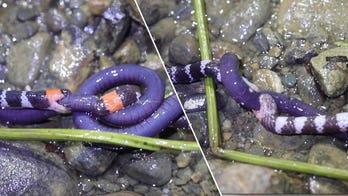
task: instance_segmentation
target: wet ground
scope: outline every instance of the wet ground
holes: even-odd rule
[[[46,88],[67,88],[74,92],[90,75],[110,66],[127,63],[145,66],[157,71],[166,82],[166,93],[172,91],[165,73],[146,30],[132,1],[113,1],[109,0],[39,1],[12,1],[0,0],[0,76],[2,89],[33,90],[42,90]],[[204,161],[200,153],[196,152],[179,153],[153,152],[131,149],[120,151],[111,150],[76,142],[18,142],[0,141],[1,171],[0,179],[1,183],[0,193],[6,194],[71,195],[97,195],[112,193],[112,195],[216,195],[217,191]],[[56,128],[73,128],[71,115],[62,115],[46,122],[27,127]],[[194,140],[190,130],[178,130],[168,129],[160,136],[180,140]]]
[[[213,57],[218,60],[225,52],[235,52],[240,58],[241,74],[262,90],[269,90],[295,97],[315,107],[328,114],[347,111],[348,107],[347,102],[348,70],[347,63],[327,63],[325,59],[335,56],[342,56],[347,58],[346,46],[347,26],[347,1],[307,1],[303,0],[289,1],[279,1],[249,0],[243,1],[207,0],[206,3],[209,32]],[[345,142],[329,136],[315,136],[311,135],[295,136],[281,136],[270,133],[260,125],[251,111],[242,107],[227,95],[222,84],[217,84],[217,92],[221,102],[219,112],[219,119],[221,128],[222,148],[236,150],[264,156],[295,160],[331,166],[345,169],[347,164],[347,146]],[[187,114],[190,120],[200,143],[206,150],[210,165],[222,193],[287,193],[340,194],[348,192],[348,183],[327,178],[274,170],[268,168],[217,159],[209,153],[206,112],[202,111]],[[200,57],[198,41],[196,37],[193,6],[192,1],[157,1],[139,0],[140,7],[163,59],[168,66],[180,64],[184,65],[199,61]],[[182,100],[186,100],[190,95],[204,92],[204,81],[192,84],[179,84],[175,86]]]

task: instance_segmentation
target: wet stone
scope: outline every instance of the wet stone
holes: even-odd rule
[[[135,185],[134,187],[134,191],[141,194],[145,194],[148,190],[149,189],[148,186],[142,185]]]
[[[321,143],[313,145],[310,151],[308,161],[310,163],[317,164],[325,166],[347,170],[348,169],[347,162],[347,155],[345,151],[339,149],[331,144]],[[312,177],[308,180],[310,185],[309,187],[312,194],[343,194],[348,192],[348,184],[344,182],[337,180],[321,177]]]
[[[161,20],[152,26],[150,30],[155,42],[158,47],[162,47],[163,45],[168,43],[168,42],[172,41],[175,35],[175,28],[174,19],[170,17],[169,17]]]
[[[192,158],[191,153],[181,152],[175,159],[178,167],[181,168],[187,167],[189,164]]]
[[[303,39],[298,39],[293,42],[289,48],[287,48],[284,55],[285,55],[285,62],[289,64],[300,64],[308,62],[312,57],[317,56],[317,54],[311,47],[307,41]]]
[[[284,35],[291,35],[295,37],[305,37],[311,27],[316,26],[325,27],[325,31],[330,34],[328,36],[334,40],[344,39],[346,32],[348,32],[348,22],[346,19],[348,15],[348,1],[328,0],[324,2],[317,0],[313,1],[303,0],[285,0],[280,2],[279,7],[278,16],[276,20],[276,25],[278,28],[278,32]]]
[[[326,43],[328,41],[329,37],[328,31],[327,33],[324,28],[324,27],[317,25],[315,25],[311,27],[308,33],[305,38],[306,38],[306,40],[310,42],[313,47],[319,47]]]
[[[88,19],[85,13],[80,9],[74,9],[72,13],[72,15],[70,19],[71,24],[73,24],[81,28],[82,28],[87,24],[88,20]]]
[[[118,192],[106,194],[103,195],[105,196],[141,196],[141,195],[135,192],[129,191],[120,191]]]
[[[7,55],[6,53],[7,49],[4,47],[0,47],[0,64],[5,64],[6,63],[6,59]]]
[[[7,66],[9,71],[8,74],[8,80],[12,83],[18,86],[23,87],[30,84],[37,78],[39,74],[40,68],[43,64],[48,54],[47,53],[49,50],[52,40],[50,35],[46,33],[37,33],[35,36],[27,40],[22,41],[13,45],[9,50],[9,54],[7,60]]]
[[[73,93],[77,90],[79,86],[89,75],[91,71],[93,63],[93,54],[87,48],[83,48],[80,44],[79,40],[83,40],[83,33],[78,33],[64,30],[61,34],[61,40],[59,40],[49,63],[49,69],[52,74],[59,79],[60,82],[65,85],[62,87],[70,89]]]
[[[271,13],[271,5],[269,1],[257,0],[245,0],[247,1],[242,1],[232,10],[226,14],[225,19],[225,24],[221,30],[223,35],[223,39],[227,41],[243,42],[249,39],[251,35],[253,35],[260,26],[270,17]]]
[[[39,27],[37,23],[31,21],[27,21],[27,22],[20,23],[16,23],[12,25],[9,26],[7,30],[9,34],[15,38],[17,40],[22,40],[30,37],[36,34],[38,30]]]
[[[312,76],[308,74],[303,66],[300,66],[296,67],[295,73],[298,79],[297,86],[297,91],[299,95],[301,98],[301,100],[316,107],[318,107],[322,105],[324,101],[324,98],[322,94],[319,90],[313,76]]]
[[[278,64],[279,60],[277,58],[266,55],[262,55],[260,58],[259,63],[260,65],[260,69],[271,69],[273,68]]]
[[[277,32],[273,30],[269,27],[266,25],[263,27],[262,27],[261,31],[265,36],[269,44],[271,49],[275,47],[282,47],[284,46],[284,42],[281,35]]]
[[[259,193],[273,193],[269,192],[272,185],[272,181],[271,179],[277,175],[273,169],[245,164],[234,164],[230,162],[216,159],[209,161],[210,166],[222,194],[233,193],[246,194]]]
[[[89,0],[87,4],[90,11],[93,15],[100,15],[108,8],[111,3],[111,0]]]
[[[114,60],[115,60],[116,64],[123,64],[130,63],[137,64],[140,62],[141,56],[141,52],[139,47],[136,42],[132,39],[129,39],[122,43],[122,45],[116,51],[113,56]]]
[[[277,73],[267,69],[260,69],[256,71],[256,72],[253,76],[253,83],[262,90],[268,90],[280,93],[284,92],[285,89],[284,88],[281,79]]]
[[[285,86],[289,88],[291,88],[295,87],[295,86],[297,82],[296,76],[294,74],[290,73],[287,73],[282,76],[282,80]]]
[[[183,169],[179,169],[177,173],[175,178],[173,180],[174,184],[178,185],[182,185],[187,184],[191,179],[191,175],[192,177],[193,171],[192,172],[191,168],[187,167]]]
[[[142,0],[141,2],[140,0],[139,6],[142,13],[147,24],[148,25],[150,26],[154,24],[164,17],[167,16],[170,11],[175,9],[175,1],[171,1],[153,0]]]
[[[295,136],[278,135],[268,131],[260,124],[258,124],[254,129],[254,140],[258,141],[262,146],[272,148],[270,149],[285,150],[292,150],[300,148],[306,141],[310,136],[305,135]]]
[[[52,32],[57,33],[61,31],[67,24],[67,20],[66,17],[63,12],[60,11],[56,9],[50,9],[48,13],[47,12],[46,21],[48,27]]]
[[[0,195],[77,195],[77,182],[67,173],[66,168],[62,168],[52,162],[52,160],[47,159],[33,152],[26,148],[17,147],[3,143],[0,143],[0,156],[1,160],[0,167],[1,170],[0,177],[1,184],[0,189]]]
[[[267,38],[263,33],[262,31],[257,31],[253,39],[253,43],[263,52],[267,52],[270,48]]]
[[[114,53],[116,48],[120,46],[124,39],[126,33],[129,28],[130,24],[130,18],[128,13],[125,9],[121,2],[115,1],[103,14],[103,18],[98,21],[94,21],[97,23],[95,27],[91,27],[95,30],[93,34],[94,41],[97,46],[99,53]]]
[[[122,167],[122,171],[133,178],[142,182],[146,184],[159,186],[163,185],[168,182],[171,178],[172,173],[172,163],[170,158],[168,154],[155,152],[149,155],[147,155],[139,159],[133,161],[131,157],[120,157],[117,162],[121,162]]]
[[[184,65],[195,62],[199,61],[199,49],[198,42],[193,36],[189,35],[182,35],[177,37],[170,43],[169,50],[169,61],[175,64],[179,64]]]
[[[116,192],[120,190],[121,190],[121,189],[120,185],[116,184],[104,179],[101,179],[95,182],[96,188],[97,186],[99,190],[100,189],[103,192]]]
[[[313,72],[316,79],[317,79],[320,86],[323,92],[329,97],[336,97],[343,94],[346,90],[348,86],[348,65],[347,67],[348,61],[348,47],[338,47],[321,52],[318,56],[311,59],[311,63]]]
[[[109,167],[116,156],[117,154],[114,152],[102,149],[103,148],[89,147],[84,146],[81,144],[77,144],[64,148],[64,150],[67,162],[74,168],[82,173],[87,175],[90,176],[96,176],[100,175],[105,172],[108,167]]]
[[[21,21],[25,21],[35,19],[38,14],[37,10],[34,8],[24,7],[20,7],[17,11],[17,19]]]

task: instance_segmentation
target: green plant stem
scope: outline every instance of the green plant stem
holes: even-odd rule
[[[324,176],[348,181],[348,171],[346,170],[340,169],[324,166],[303,162],[298,161],[286,160],[276,158],[260,156],[231,150],[225,150],[221,148],[215,149],[214,154],[222,158],[238,161],[246,163],[264,166],[270,167],[278,169],[290,171],[310,174],[320,176]]]
[[[205,86],[207,105],[207,115],[208,125],[209,139],[211,148],[216,148],[219,146],[220,142],[219,130],[220,126],[219,125],[218,114],[216,105],[215,88],[214,82],[212,78],[205,78]],[[200,47],[201,57],[202,60],[210,60],[212,59],[211,55],[209,37],[207,28],[207,24],[205,14],[205,8],[203,0],[194,0],[194,6],[195,14],[197,25],[197,29],[196,29]]]
[[[196,142],[184,141],[179,141],[162,139],[145,137],[125,134],[120,133],[104,132],[86,130],[76,129],[49,129],[27,128],[23,129],[17,128],[0,128],[0,139],[17,140],[37,140],[41,141],[46,140],[54,140],[73,141],[92,142],[104,144],[119,145],[131,147],[144,149],[154,151],[164,150],[185,151],[198,151],[199,147]]]

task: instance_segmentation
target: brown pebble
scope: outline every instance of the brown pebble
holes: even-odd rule
[[[232,133],[230,132],[224,132],[223,135],[223,140],[226,141],[227,141],[232,138]]]
[[[93,15],[100,15],[107,9],[111,2],[111,0],[89,0],[88,3],[88,7],[90,11]]]
[[[196,184],[200,182],[202,178],[202,173],[198,172],[196,172],[192,174],[191,178],[192,182],[196,183]]]

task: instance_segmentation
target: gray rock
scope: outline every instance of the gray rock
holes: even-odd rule
[[[266,25],[264,25],[261,30],[262,32],[265,36],[271,48],[274,47],[281,47],[281,49],[284,45],[284,42],[282,36],[276,31],[272,30],[272,28],[271,28]]]
[[[260,63],[260,69],[271,69],[273,68],[278,64],[279,60],[277,58],[266,55],[262,55],[260,58],[259,65]]]
[[[23,21],[35,19],[38,14],[38,11],[34,8],[36,7],[31,8],[27,7],[20,7],[17,11],[17,16],[18,20]]]
[[[347,65],[348,59],[348,47],[338,47],[321,52],[318,56],[311,59],[311,63],[313,72],[316,79],[317,79],[320,86],[323,92],[329,97],[336,97],[343,94],[346,90],[348,86],[348,69]]]
[[[43,64],[48,54],[51,45],[52,39],[50,35],[42,32],[43,33],[38,33],[33,37],[27,40],[22,41],[13,45],[9,50],[9,54],[7,60],[7,66],[9,71],[8,74],[8,80],[12,83],[18,86],[23,87],[30,84],[39,76],[40,68]]]
[[[250,38],[256,31],[256,29],[260,27],[270,17],[271,13],[271,5],[270,1],[258,0],[248,0],[244,1],[241,1],[239,5],[238,5],[232,10],[226,14],[225,20],[225,24],[221,30],[223,35],[223,39],[227,41],[243,42]]]
[[[17,40],[21,40],[26,39],[36,34],[38,30],[39,26],[38,24],[32,21],[25,21],[27,22],[20,23],[16,23],[8,26],[7,31],[9,34]]]
[[[66,169],[61,168],[51,161],[40,156],[27,149],[21,148],[2,143],[0,145],[0,156],[1,160],[0,167],[1,171],[0,176],[0,195],[21,195],[25,194],[32,195],[78,195],[77,186],[77,182],[67,173]]]
[[[103,192],[107,192],[107,193],[120,191],[121,189],[120,185],[116,184],[104,179],[101,179],[95,182],[95,183],[98,188],[99,189]]]
[[[139,6],[142,13],[147,24],[148,25],[150,26],[154,24],[162,18],[168,15],[169,12],[175,8],[175,2],[173,1],[152,0],[151,0],[143,0],[139,2]]]
[[[234,164],[230,162],[216,159],[208,162],[210,166],[213,174],[222,194],[234,193],[243,194],[251,194],[256,193],[260,194],[265,193],[274,193],[271,188],[274,186],[277,186],[277,184],[273,184],[272,178],[275,178],[276,176],[281,177],[273,169],[257,166],[245,164]],[[282,191],[277,192],[281,193]]]
[[[189,152],[181,152],[175,159],[178,167],[181,168],[187,167],[192,159],[192,154]]]
[[[298,79],[297,86],[297,91],[302,100],[303,101],[316,107],[317,107],[321,106],[324,102],[324,98],[322,94],[317,87],[317,85],[315,81],[314,82],[314,77],[308,74],[303,66],[297,66],[296,69],[295,73]]]
[[[81,144],[77,144],[64,148],[66,159],[69,165],[70,165],[77,170],[89,176],[96,176],[100,175],[105,172],[108,167],[109,167],[116,156],[117,154],[114,152],[95,147],[87,147]]]
[[[111,0],[89,0],[87,4],[90,12],[91,14],[99,16],[102,15],[105,10],[110,6],[111,2]]]
[[[120,191],[118,192],[106,194],[103,195],[105,196],[140,196],[142,195],[135,192],[127,191]],[[149,195],[151,195],[150,193]]]
[[[257,31],[253,39],[253,43],[263,52],[267,52],[270,48],[269,43],[266,36],[265,35],[262,31]]]
[[[306,40],[310,42],[313,47],[319,47],[326,43],[329,39],[329,35],[327,31],[326,31],[324,26],[318,26],[318,24],[311,26],[308,33],[305,38],[306,38]]]
[[[293,41],[290,47],[287,48],[284,55],[285,55],[284,59],[286,63],[291,64],[300,64],[308,62],[312,57],[317,56],[317,54],[311,47],[307,41],[303,39],[298,39],[294,41]]]
[[[56,9],[50,9],[48,13],[47,12],[47,17],[46,22],[48,27],[52,32],[57,33],[61,31],[67,24],[67,20],[65,14],[62,12]]]
[[[267,69],[260,69],[256,71],[256,72],[253,76],[253,83],[262,90],[268,90],[280,93],[284,92],[284,90],[285,90],[280,77],[279,77],[277,73]]]
[[[159,186],[163,185],[168,182],[171,178],[172,174],[172,163],[170,157],[165,153],[160,153],[156,152],[149,155],[139,158],[141,159],[134,160],[130,157],[124,156],[117,161],[121,162],[122,169],[121,170],[125,173],[133,178],[142,182],[146,184]]]
[[[150,30],[156,44],[156,46],[160,48],[165,44],[169,43],[174,38],[175,28],[174,19],[169,17],[161,20],[152,26]]]
[[[124,39],[126,33],[129,28],[130,24],[130,19],[129,15],[124,6],[121,2],[115,1],[103,14],[103,18],[96,20],[95,23],[97,23],[95,27],[91,27],[95,30],[93,34],[94,41],[97,46],[98,50],[101,53],[105,52],[108,53],[113,53],[117,47],[119,47]]]
[[[329,34],[330,38],[337,40],[344,38],[348,29],[348,20],[345,19],[348,17],[348,1],[340,0],[341,1],[333,0],[328,0],[324,3],[319,0],[310,1],[306,0],[285,0],[280,2],[279,7],[278,16],[276,20],[278,30],[281,34],[286,35],[292,35],[295,37],[305,37],[309,30],[311,29],[309,28],[314,26],[325,27],[325,31]]]
[[[0,64],[5,64],[6,62],[6,58],[7,54],[6,53],[7,49],[4,47],[0,47]]]
[[[81,43],[83,39],[83,35],[78,35],[75,33],[73,33],[77,31],[69,31],[68,29],[62,31],[60,38],[54,51],[51,59],[49,63],[49,69],[50,73],[54,75],[62,84],[64,84],[63,88],[67,88],[74,92],[78,89],[79,85],[85,80],[90,73],[92,68],[93,55],[91,51],[87,48],[82,47]]]
[[[134,186],[134,191],[141,194],[145,194],[149,189],[149,187],[144,185],[138,185]]]
[[[122,43],[122,45],[116,51],[113,56],[114,59],[116,64],[123,64],[130,63],[137,64],[140,62],[141,58],[141,52],[139,47],[136,42],[132,39],[129,39]]]
[[[294,74],[290,73],[287,73],[282,76],[282,80],[285,86],[291,88],[295,87],[295,86],[297,82],[296,76]]]
[[[270,149],[283,150],[292,150],[297,149],[304,145],[305,141],[309,139],[310,136],[303,135],[297,136],[292,136],[278,135],[273,133],[266,130],[263,126],[259,124],[255,127],[254,132],[254,140],[259,142],[261,147],[269,147]]]
[[[71,16],[70,20],[71,24],[73,24],[81,28],[82,28],[86,25],[88,21],[88,17],[86,15],[82,10],[78,9],[74,9]]]
[[[200,57],[198,48],[199,48],[198,42],[193,36],[189,35],[181,35],[177,37],[170,43],[169,50],[169,61],[173,63],[184,65],[194,62],[195,62],[199,61],[199,57]]]
[[[310,163],[317,164],[325,166],[347,170],[348,169],[346,156],[347,156],[345,151],[339,149],[331,144],[318,143],[320,144],[314,144],[310,151],[309,156],[308,162]],[[343,194],[348,192],[348,184],[344,182],[337,180],[321,177],[313,177],[309,179],[309,187],[312,194]]]
[[[192,172],[191,168],[187,167],[183,169],[179,169],[177,173],[175,178],[173,180],[174,184],[178,185],[182,185],[187,184],[191,179],[191,175],[192,177],[193,171]]]

